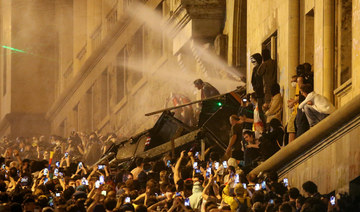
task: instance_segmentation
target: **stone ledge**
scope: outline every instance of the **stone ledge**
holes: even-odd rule
[[[338,96],[339,97],[340,97],[344,95],[351,90],[352,86],[352,80],[350,79],[344,83],[336,89],[334,91],[334,95]]]
[[[337,110],[315,126],[310,129],[305,133],[288,145],[280,150],[267,160],[258,166],[250,172],[257,174],[261,172],[272,170],[275,171],[283,170],[292,163],[298,159],[296,158],[303,157],[312,149],[319,145],[330,141],[328,138],[335,132],[339,130],[344,126],[350,125],[350,124],[354,118],[360,115],[360,95],[358,95],[345,105]]]

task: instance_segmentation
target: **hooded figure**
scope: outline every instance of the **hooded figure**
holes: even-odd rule
[[[254,91],[256,95],[256,98],[264,98],[264,92],[263,81],[263,77],[259,75],[258,75],[257,71],[260,66],[262,62],[262,56],[258,53],[254,53],[256,54],[251,55],[251,63],[254,65],[252,74],[251,83]]]
[[[200,182],[195,182],[193,185],[192,191],[192,195],[189,197],[190,203],[191,208],[195,210],[196,209],[200,209],[202,197],[202,194],[203,188]]]

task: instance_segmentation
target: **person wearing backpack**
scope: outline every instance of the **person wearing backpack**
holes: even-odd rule
[[[238,182],[235,186],[234,191],[232,196],[230,193],[230,186],[234,181],[234,177],[233,177],[229,179],[229,180],[223,191],[222,197],[224,202],[230,206],[232,212],[247,212],[251,207],[251,199],[248,195],[248,190],[244,189],[242,184]]]

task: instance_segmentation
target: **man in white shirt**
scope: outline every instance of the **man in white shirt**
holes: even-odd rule
[[[140,158],[136,158],[135,162],[137,167],[132,170],[131,173],[133,176],[134,180],[137,180],[138,178],[138,176],[143,170],[144,163],[143,158],[138,157]]]
[[[309,84],[303,84],[300,88],[300,92],[305,98],[305,100],[299,105],[299,109],[302,109],[305,113],[309,123],[310,127],[312,127],[325,118],[330,114],[335,111],[335,108],[329,100],[325,97],[319,94],[316,94],[313,90],[311,85]]]

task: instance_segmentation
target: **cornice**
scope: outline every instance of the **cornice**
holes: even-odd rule
[[[185,8],[192,19],[220,19],[224,18],[225,15],[226,1],[222,0],[205,0],[207,1],[201,0],[182,0],[181,3],[184,8]]]

